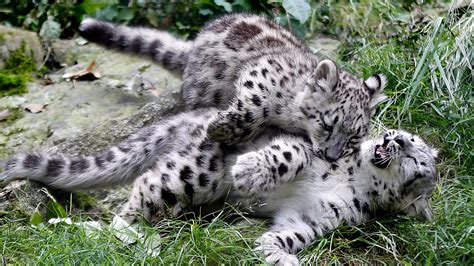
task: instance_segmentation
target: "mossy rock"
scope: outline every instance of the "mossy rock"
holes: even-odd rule
[[[28,91],[27,88],[26,83],[29,79],[29,77],[24,75],[13,74],[0,71],[0,97],[11,95],[14,95],[26,93]]]
[[[16,51],[23,48],[23,52],[27,57],[32,58],[34,63],[40,66],[44,59],[44,53],[42,45],[38,36],[36,33],[13,28],[2,26],[0,26],[0,69],[4,69],[6,62],[10,57]]]
[[[74,155],[81,154],[94,154],[101,151],[105,148],[115,144],[140,128],[166,117],[183,109],[180,100],[179,86],[181,81],[158,65],[138,57],[104,49],[94,44],[78,46],[72,41],[61,40],[52,42],[52,56],[59,54],[58,47],[71,52],[62,63],[76,62],[78,64],[48,73],[51,84],[43,84],[38,78],[27,82],[28,92],[22,95],[13,95],[0,98],[0,111],[8,109],[12,115],[0,122],[0,162],[19,152],[35,151],[59,152]],[[98,217],[118,212],[128,195],[128,189],[124,187],[118,189],[76,193],[71,194],[67,192],[63,194],[50,190],[51,193],[68,212],[72,205],[72,212],[87,212],[89,216]],[[27,187],[23,184],[12,192],[7,191],[9,197],[5,201],[1,196],[5,190],[0,189],[0,213],[13,212],[9,217],[30,217],[38,204],[44,206],[52,199],[44,197],[45,193],[37,193],[39,187]],[[97,61],[95,70],[103,75],[100,79],[92,81],[79,81],[71,82],[61,78],[64,73],[70,73],[86,68],[93,60]],[[23,106],[29,103],[42,104],[47,107],[41,112],[33,113],[22,110]],[[155,93],[143,89],[140,84],[144,80],[154,85]],[[26,200],[26,194],[36,195],[30,200]],[[25,197],[24,205],[18,201]]]
[[[0,41],[2,53],[0,60],[0,66],[3,66],[0,70],[0,97],[11,95],[22,94],[27,92],[27,81],[31,80],[32,75],[37,71],[37,63],[35,60],[34,55],[27,40],[21,40],[19,47],[15,38],[14,46],[5,36],[13,36],[9,34],[2,33]],[[16,50],[11,50],[13,46]]]

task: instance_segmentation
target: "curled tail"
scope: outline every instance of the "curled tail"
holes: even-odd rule
[[[114,48],[142,55],[148,55],[168,69],[182,74],[188,60],[188,55],[192,47],[192,42],[180,40],[168,33],[156,29],[121,26],[88,18],[82,21],[79,30],[81,35],[88,40],[99,44],[109,48]]]
[[[110,148],[101,154],[90,156],[70,156],[62,154],[54,155],[42,153],[18,154],[7,161],[4,166],[4,171],[0,173],[0,185],[4,185],[16,179],[27,179],[38,181],[52,187],[66,190],[87,189],[92,189],[132,182],[136,178],[155,165],[160,155],[168,150],[173,143],[174,135],[167,130],[172,123],[168,120],[143,129],[118,145]]]

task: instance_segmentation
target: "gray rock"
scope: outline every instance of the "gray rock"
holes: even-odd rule
[[[331,37],[323,35],[320,35],[308,41],[308,44],[311,50],[311,51],[315,53],[323,58],[334,59],[332,60],[336,59],[339,48],[340,48],[341,42]]]
[[[44,59],[44,52],[41,43],[37,34],[36,33],[13,28],[2,26],[0,24],[0,69],[2,69],[6,60],[8,59],[13,51],[16,51],[25,45],[25,54],[34,58],[35,61],[38,66],[41,65]]]
[[[0,160],[18,152],[42,149],[52,152],[60,152],[74,155],[79,153],[92,154],[118,142],[137,130],[164,117],[182,109],[179,94],[180,80],[154,63],[143,59],[105,50],[95,45],[76,46],[73,41],[58,41],[51,44],[54,54],[62,54],[66,63],[77,62],[77,64],[48,75],[53,84],[45,85],[39,80],[28,84],[29,93],[19,96],[9,96],[0,98],[0,110],[8,108],[22,108],[23,105],[32,103],[46,105],[45,111],[36,114],[23,111],[23,117],[9,123],[0,122]],[[99,204],[98,208],[107,210],[125,200],[127,190],[123,189],[112,193],[101,191],[90,194]],[[63,74],[85,69],[94,59],[96,63],[95,71],[101,73],[101,78],[93,81],[68,81],[61,78]],[[24,190],[26,194],[36,195],[37,203],[47,200],[36,194],[29,185],[23,183],[15,190]],[[14,204],[23,213],[31,213],[22,204]],[[64,47],[67,51],[56,48]],[[12,195],[22,195],[20,192]],[[0,205],[0,211],[5,208]]]
[[[43,215],[45,212],[44,205],[48,202],[49,198],[45,192],[39,191],[42,189],[42,185],[34,182],[22,181],[17,181],[10,184],[6,187],[0,191],[0,216],[3,212],[3,214],[15,216],[15,215],[31,217],[36,210],[37,206],[40,208]]]

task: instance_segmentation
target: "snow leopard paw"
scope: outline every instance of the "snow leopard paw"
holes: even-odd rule
[[[241,143],[245,132],[246,131],[242,128],[243,124],[238,114],[229,113],[223,112],[219,112],[218,116],[211,122],[207,130],[208,135],[211,140],[221,142],[227,145],[233,145]]]
[[[299,261],[296,255],[285,252],[279,245],[278,240],[275,234],[271,232],[267,232],[260,237],[256,242],[257,247],[253,250],[260,253],[264,255],[266,263],[271,265],[292,266],[296,266],[300,265]]]
[[[277,254],[275,253],[273,257],[268,257],[267,256],[266,263],[273,263],[277,266],[296,266],[300,265],[299,262],[299,261],[296,255],[283,253]]]
[[[272,181],[272,177],[271,173],[265,165],[265,159],[260,153],[256,152],[249,152],[238,157],[235,165],[232,167],[231,172],[234,184],[234,186],[239,193],[246,195],[253,196],[258,195],[262,193],[272,189],[275,185]]]

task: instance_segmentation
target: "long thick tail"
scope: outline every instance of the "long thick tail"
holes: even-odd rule
[[[166,32],[148,28],[132,27],[123,26],[87,18],[82,21],[79,30],[81,35],[88,40],[99,44],[109,48],[113,48],[137,54],[150,56],[168,69],[182,75],[188,59],[188,55],[192,47],[192,42],[180,40]]]
[[[143,129],[118,145],[112,147],[103,153],[92,156],[84,156],[52,155],[45,153],[18,154],[7,161],[4,166],[4,171],[0,173],[0,185],[4,185],[16,179],[27,179],[38,181],[47,185],[64,190],[93,189],[132,182],[136,178],[155,165],[159,157],[170,150],[179,140],[184,133],[179,130],[170,130],[177,127],[176,123],[183,121],[176,119],[169,119]]]

